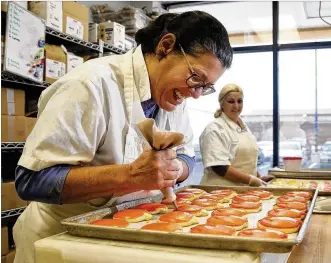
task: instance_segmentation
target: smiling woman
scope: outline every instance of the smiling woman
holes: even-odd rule
[[[178,14],[166,14],[161,16],[147,27],[138,31],[136,35],[136,42],[141,45],[145,58],[150,77],[152,97],[161,108],[168,111],[173,111],[177,105],[181,104],[185,98],[192,97],[196,99],[203,95],[209,94],[214,90],[212,86],[221,76],[227,68],[231,67],[232,59],[232,50],[230,46],[226,29],[217,19],[206,13],[197,11]]]
[[[212,85],[232,63],[232,52],[226,29],[217,19],[203,12],[196,11],[179,14],[164,14],[136,33],[137,48],[122,55],[103,57],[88,61],[65,75],[45,90],[39,100],[38,120],[27,141],[16,171],[16,189],[22,199],[32,201],[17,221],[13,230],[16,248],[16,262],[34,263],[34,242],[40,239],[63,231],[60,221],[66,218],[118,203],[161,194],[159,190],[171,187],[187,178],[194,167],[193,133],[189,121],[185,98],[192,97],[196,99],[213,91]],[[137,130],[137,125],[147,118],[154,119],[157,129],[164,131],[174,131],[185,135],[185,143],[175,151],[171,149],[156,151],[152,149],[145,149],[146,141]]]
[[[200,136],[200,141],[202,158],[205,168],[205,173],[201,183],[206,184],[232,185],[241,184],[247,184],[251,186],[260,186],[266,183],[258,177],[260,177],[257,171],[258,148],[255,137],[250,131],[248,127],[239,116],[243,110],[244,98],[243,91],[237,84],[228,84],[222,88],[219,97],[220,108],[215,112],[215,120],[207,126]],[[270,180],[270,177],[264,177],[264,180]]]

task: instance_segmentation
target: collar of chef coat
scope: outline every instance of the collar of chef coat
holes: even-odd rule
[[[247,127],[245,123],[244,123],[240,117],[238,120],[239,122],[243,128],[241,128],[238,124],[234,123],[224,112],[221,115],[221,116],[224,120],[229,126],[232,130],[239,132],[242,132],[247,130]]]
[[[141,103],[148,100],[151,99],[151,90],[149,76],[147,68],[143,54],[141,49],[141,45],[139,45],[133,52],[132,56],[133,66],[133,75]]]

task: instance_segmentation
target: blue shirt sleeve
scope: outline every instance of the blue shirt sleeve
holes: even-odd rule
[[[61,204],[61,199],[60,201],[61,194],[65,180],[72,166],[59,165],[43,169],[37,172],[33,171],[21,166],[17,166],[16,171],[15,187],[18,194],[23,200],[31,201],[35,201],[54,204]]]
[[[189,176],[192,173],[195,165],[195,158],[184,154],[177,154],[177,158],[183,161],[187,164],[189,171]]]

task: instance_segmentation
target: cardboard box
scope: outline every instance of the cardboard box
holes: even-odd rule
[[[5,261],[3,262],[8,263],[13,263],[14,261],[15,256],[16,252],[16,251],[14,248],[13,250],[9,250],[11,251],[4,257],[6,259],[4,259]]]
[[[102,24],[101,22],[99,26],[100,30],[100,39],[101,39],[106,43],[113,46],[123,50],[125,49],[125,27],[122,25],[118,23],[114,22],[103,22]]]
[[[89,42],[96,43],[98,43],[100,36],[99,24],[95,23],[90,23],[89,26]]]
[[[4,142],[25,142],[26,136],[26,117],[22,116],[15,116],[1,115],[1,141]]]
[[[13,89],[7,88],[1,88],[1,114],[4,115],[24,116],[25,114],[25,92],[22,90]]]
[[[27,201],[22,200],[18,195],[15,188],[15,182],[9,182],[5,183],[1,183],[1,210],[3,211],[7,210],[14,209],[27,206]]]
[[[53,83],[58,79],[65,75],[66,71],[66,55],[65,53],[60,46],[58,46],[46,44],[45,47],[45,81],[51,83]]]
[[[78,3],[74,2],[63,2],[63,32],[83,40],[88,41],[88,33],[89,27],[88,29],[89,23],[88,25],[89,15],[89,9],[86,7]]]
[[[1,11],[6,12],[8,11],[8,1],[1,1]],[[28,9],[28,1],[12,1],[14,2],[22,7],[26,9]]]
[[[29,5],[28,7],[31,12],[42,18],[46,21],[46,26],[62,32],[63,27],[62,22],[63,24],[62,9],[62,2],[60,1],[29,1]]]
[[[37,119],[38,118],[34,118],[26,117],[26,126],[25,137],[27,138],[33,129],[36,123]]]
[[[5,54],[5,36],[1,35],[1,70],[3,70],[4,52]]]
[[[9,246],[8,233],[8,228],[6,227],[2,227],[1,230],[1,254],[2,256],[8,254],[9,250]]]

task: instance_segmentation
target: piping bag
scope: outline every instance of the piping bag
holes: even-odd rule
[[[153,119],[147,119],[138,123],[137,126],[141,133],[154,151],[169,149],[174,149],[179,146],[184,144],[184,135],[180,133],[168,131],[160,131],[156,129],[155,123]],[[173,187],[168,187],[160,190],[166,199],[164,200],[171,202],[174,206],[177,211],[176,196],[174,193]]]

